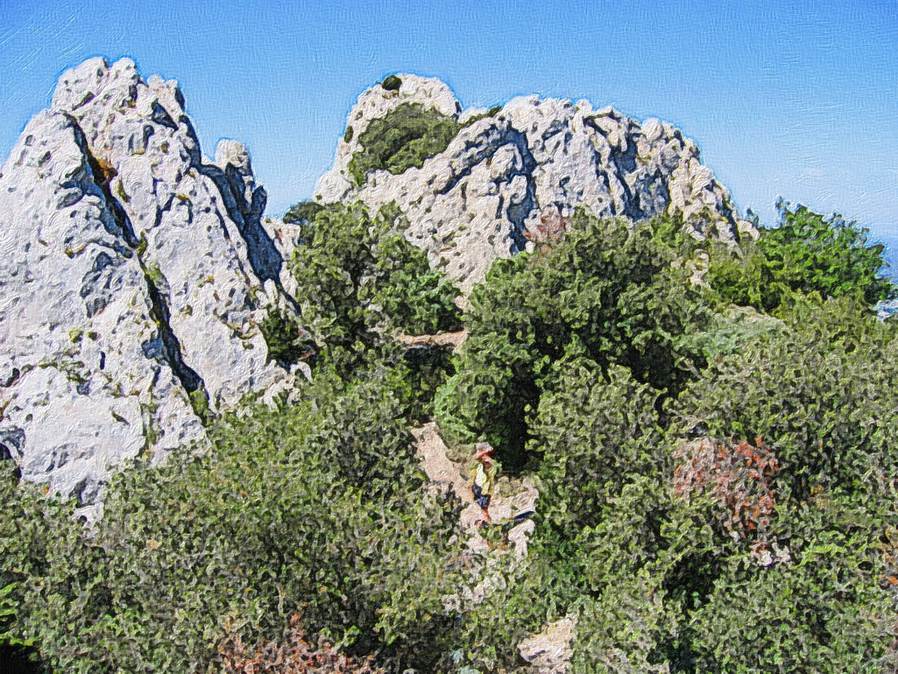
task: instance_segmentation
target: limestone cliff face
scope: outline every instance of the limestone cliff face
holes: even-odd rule
[[[53,490],[77,496],[84,505],[97,504],[103,482],[120,461],[143,453],[156,458],[191,441],[204,441],[202,415],[229,407],[252,391],[271,392],[287,384],[292,375],[268,361],[267,347],[257,325],[271,303],[291,305],[281,283],[282,258],[259,222],[265,203],[265,190],[255,185],[246,148],[232,140],[220,143],[214,163],[204,158],[176,83],[152,77],[144,81],[128,58],[110,65],[94,58],[61,75],[51,106],[31,120],[0,172],[0,453],[13,457],[27,480],[49,482]]]
[[[740,229],[750,232],[752,225],[738,218],[727,191],[700,162],[698,148],[677,129],[653,118],[640,123],[610,108],[594,109],[589,102],[523,97],[513,99],[493,115],[482,109],[463,111],[449,88],[440,81],[401,73],[401,87],[390,91],[378,84],[361,95],[346,121],[352,132],[339,142],[333,167],[318,182],[315,198],[324,203],[357,198],[374,208],[394,200],[410,219],[409,240],[427,250],[433,263],[441,267],[466,290],[483,277],[494,259],[511,255],[526,246],[525,232],[533,227],[546,211],[565,213],[582,204],[599,215],[621,215],[637,220],[665,213],[682,215],[689,232],[697,237],[714,236],[736,242]],[[412,168],[397,176],[385,171],[369,172],[363,185],[353,185],[348,165],[368,124],[404,103],[417,103],[463,122],[477,120],[463,127],[445,151],[427,160],[421,168]]]

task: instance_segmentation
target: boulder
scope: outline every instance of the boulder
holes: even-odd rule
[[[529,671],[533,674],[566,674],[570,668],[570,662],[573,654],[572,647],[576,632],[576,619],[569,617],[565,617],[546,626],[544,630],[523,640],[518,646],[518,651],[522,658],[530,664]]]

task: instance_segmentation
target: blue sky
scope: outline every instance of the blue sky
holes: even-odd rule
[[[730,189],[740,208],[750,207],[772,223],[776,196],[826,212],[837,211],[870,227],[876,235],[898,237],[898,2],[683,2],[645,1],[542,2],[508,1],[282,2],[245,0],[241,2],[90,0],[0,0],[0,154],[5,157],[29,117],[48,104],[57,76],[68,67],[91,55],[133,56],[145,77],[153,73],[179,80],[207,155],[221,136],[241,139],[250,147],[257,176],[270,192],[269,213],[278,214],[295,201],[310,196],[316,179],[329,165],[346,116],[359,92],[392,71],[411,71],[447,80],[465,106],[494,104],[523,93],[589,99],[597,106],[609,104],[636,118],[657,116],[677,124],[700,145],[704,160]]]

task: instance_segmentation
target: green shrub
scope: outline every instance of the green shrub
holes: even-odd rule
[[[531,430],[530,451],[542,456],[538,472],[545,490],[553,496],[543,515],[562,528],[595,525],[609,499],[619,494],[624,485],[635,475],[662,475],[666,463],[663,436],[655,406],[658,393],[646,385],[637,383],[626,368],[615,365],[606,373],[587,359],[578,359],[559,368],[561,372],[553,378],[551,391],[542,394]]]
[[[299,361],[311,359],[314,354],[314,346],[308,334],[302,329],[299,318],[290,313],[286,309],[275,307],[269,311],[260,323],[259,327],[268,348],[268,360],[276,362],[285,368]]]
[[[884,561],[876,543],[882,532],[882,521],[867,506],[826,499],[815,499],[809,504],[781,510],[780,518],[788,524],[790,561],[763,570],[745,556],[734,557],[724,566],[707,603],[694,613],[694,643],[695,663],[697,671],[808,671],[831,672],[866,671],[894,671],[896,652],[888,647],[894,638],[894,599],[880,589]],[[894,507],[891,513],[883,513],[888,519],[895,516]]]
[[[266,658],[315,657],[333,666],[390,671],[517,671],[519,642],[565,615],[577,620],[571,672],[815,671],[894,671],[898,665],[894,626],[898,583],[898,335],[894,324],[877,321],[869,312],[873,252],[855,237],[822,249],[821,276],[806,270],[775,297],[776,318],[747,307],[708,308],[713,296],[687,282],[701,244],[683,237],[677,220],[657,220],[637,227],[580,213],[530,253],[497,262],[472,295],[464,321],[470,335],[457,356],[440,349],[405,349],[391,335],[457,328],[456,292],[401,235],[405,222],[394,206],[372,217],[361,204],[296,209],[308,237],[292,261],[304,322],[322,351],[312,382],[301,383],[297,403],[272,409],[249,403],[237,413],[208,421],[209,447],[182,447],[160,468],[140,464],[114,478],[107,491],[104,518],[88,533],[72,517],[75,505],[47,497],[33,485],[20,485],[10,462],[0,466],[0,640],[33,644],[54,672],[199,671],[267,666]],[[460,502],[425,483],[409,428],[434,413],[450,441],[493,441],[508,472],[523,472],[540,490],[527,557],[472,554],[458,525]],[[743,274],[754,258],[761,269],[774,270],[772,249],[747,261],[711,257],[717,298],[767,306],[766,289]],[[271,351],[288,358],[301,328],[273,315],[264,327]],[[798,209],[792,229],[810,228],[813,237],[790,235],[800,260],[829,229]],[[506,533],[498,526],[484,535],[496,548]],[[329,644],[315,650],[305,632]]]
[[[14,631],[18,638],[33,638],[50,664],[58,671],[87,672],[138,671],[199,672],[215,661],[220,640],[235,633],[250,643],[280,634],[290,613],[300,612],[309,630],[345,647],[427,670],[437,656],[431,638],[452,622],[440,599],[457,584],[446,565],[459,551],[452,534],[458,514],[453,503],[424,488],[400,399],[392,391],[390,371],[374,369],[348,385],[325,375],[304,390],[301,405],[273,412],[264,407],[249,408],[240,418],[229,417],[210,427],[212,448],[204,453],[178,452],[164,467],[135,469],[117,475],[107,493],[104,516],[89,539],[69,516],[68,507],[15,488],[14,481],[4,482],[5,509],[0,520],[3,582],[15,582],[20,607]]]
[[[469,117],[462,125],[463,127],[467,127],[483,119],[495,117],[503,109],[503,105],[496,105],[491,107],[486,111]]]
[[[562,617],[564,609],[572,600],[577,588],[563,573],[563,568],[553,563],[554,559],[537,548],[531,546],[526,561],[513,565],[506,559],[496,560],[496,564],[489,569],[490,583],[495,589],[488,593],[482,603],[472,607],[462,615],[454,638],[453,651],[448,652],[447,656],[453,655],[454,664],[467,666],[483,672],[508,671],[520,663],[517,646],[523,639],[540,630],[546,623]],[[446,664],[438,671],[460,671]]]
[[[371,121],[359,137],[359,148],[350,161],[348,167],[350,174],[357,185],[364,184],[368,171],[386,170],[394,174],[400,174],[412,167],[421,167],[425,160],[443,151],[458,133],[459,125],[453,117],[444,115],[430,108],[424,108],[420,103],[402,103],[382,117]]]
[[[835,215],[827,219],[802,206],[792,209],[780,204],[781,222],[777,228],[761,229],[757,242],[745,241],[741,258],[728,249],[712,249],[712,261],[706,279],[725,301],[745,305],[751,305],[768,312],[790,304],[796,294],[815,294],[825,299],[847,296],[856,296],[869,305],[895,296],[896,290],[893,284],[881,274],[885,264],[883,245],[868,243],[868,231]]]
[[[465,319],[470,334],[456,363],[456,373],[437,397],[437,414],[441,427],[458,442],[482,435],[498,448],[504,466],[520,466],[530,418],[536,409],[541,391],[551,385],[552,363],[584,355],[605,371],[614,363],[628,368],[636,380],[670,393],[676,391],[702,361],[702,354],[684,337],[708,319],[699,291],[688,284],[683,270],[674,269],[670,252],[655,242],[649,225],[631,229],[625,221],[599,220],[581,210],[575,216],[564,241],[536,254],[524,254],[494,263],[485,282],[473,290]]]
[[[381,83],[382,88],[388,91],[397,91],[401,88],[402,82],[400,78],[395,75],[390,75],[384,79]]]
[[[297,297],[301,298],[303,320],[324,355],[346,372],[367,354],[389,340],[391,331],[397,330],[413,334],[431,333],[455,327],[458,321],[458,310],[453,302],[459,291],[438,272],[431,270],[425,253],[407,242],[401,233],[407,222],[396,207],[385,207],[373,218],[362,204],[331,206],[315,215],[311,241],[297,249],[291,267],[297,284]]]
[[[319,212],[323,211],[325,206],[317,202],[310,200],[306,200],[297,203],[290,207],[283,217],[284,223],[297,224],[304,224],[311,223]]]
[[[697,429],[715,438],[753,439],[760,436],[773,449],[780,463],[779,483],[796,494],[806,496],[814,488],[839,488],[863,493],[882,486],[880,480],[870,479],[894,471],[893,453],[889,448],[895,429],[893,392],[898,384],[898,369],[892,365],[895,342],[893,331],[866,314],[864,307],[849,300],[827,303],[822,307],[804,306],[788,317],[788,328],[759,334],[738,351],[715,360],[700,379],[689,385],[675,406],[683,436]]]

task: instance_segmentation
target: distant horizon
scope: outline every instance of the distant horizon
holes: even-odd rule
[[[294,202],[311,197],[317,178],[329,168],[347,115],[359,94],[391,72],[412,72],[445,80],[465,108],[503,103],[520,94],[588,100],[597,108],[609,105],[640,121],[655,116],[676,125],[701,148],[703,160],[730,193],[743,215],[750,207],[767,226],[776,222],[776,197],[828,214],[836,212],[870,229],[873,239],[888,239],[890,254],[898,245],[898,49],[898,9],[890,2],[864,2],[845,7],[831,1],[783,9],[775,2],[749,7],[702,7],[698,2],[660,3],[573,2],[561,7],[526,7],[514,2],[382,3],[358,2],[345,9],[318,2],[245,2],[225,8],[216,3],[198,9],[173,0],[162,0],[151,7],[109,0],[92,3],[90,18],[74,0],[6,1],[0,9],[0,156],[5,159],[27,121],[48,103],[60,73],[92,56],[134,58],[144,79],[152,74],[179,81],[205,154],[210,157],[219,138],[234,138],[248,145],[257,178],[269,193],[268,215],[279,216]]]

